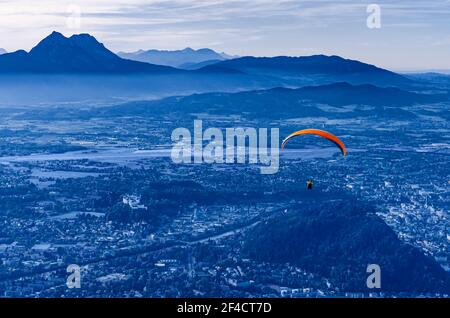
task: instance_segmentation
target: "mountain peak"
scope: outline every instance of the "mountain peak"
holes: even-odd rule
[[[59,46],[76,47],[86,49],[93,49],[95,48],[110,52],[92,36],[88,34],[75,34],[69,37],[70,38],[66,37],[61,33],[54,31],[46,37],[35,46],[30,52],[30,53],[42,50],[47,50]]]
[[[69,40],[81,42],[83,41],[86,42],[91,42],[95,43],[100,44],[95,37],[91,35],[86,33],[81,33],[83,34],[75,34],[70,37]]]
[[[62,63],[76,57],[86,60],[86,58],[96,60],[100,60],[109,61],[119,59],[116,55],[110,51],[102,44],[96,40],[96,38],[88,34],[76,34],[66,38],[62,33],[54,31],[52,33],[41,41],[30,51],[30,55],[39,58],[47,58],[53,61],[58,61]]]
[[[32,50],[36,48],[36,47],[43,46],[59,44],[64,42],[64,41],[68,39],[62,34],[58,32],[54,31],[52,33],[40,41]]]
[[[55,31],[51,31],[53,32],[47,37],[61,37],[65,38],[63,34],[59,32]]]

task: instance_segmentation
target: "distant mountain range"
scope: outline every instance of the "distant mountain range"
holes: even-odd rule
[[[141,51],[139,54],[153,56],[154,62],[180,65],[178,68],[125,59],[113,53],[89,34],[82,34],[66,37],[60,33],[54,31],[28,52],[21,50],[0,55],[0,102],[14,103],[23,99],[30,103],[30,98],[37,101],[68,101],[111,98],[120,99],[142,99],[210,92],[233,92],[280,87],[295,88],[345,82],[353,85],[368,84],[384,87],[394,87],[409,88],[414,81],[396,73],[368,64],[335,56],[318,55],[301,57],[244,57],[229,59],[230,56],[207,49],[196,50],[186,49],[179,51]],[[336,87],[344,91],[348,86],[342,86]]]
[[[407,85],[411,81],[403,76],[393,72],[368,64],[353,60],[345,59],[338,56],[312,55],[314,56],[294,57],[281,56],[275,57],[245,57],[223,61],[204,67],[202,71],[211,71],[228,69],[261,76],[272,77],[278,77],[284,79],[286,84],[292,83],[294,85],[300,81],[318,81],[333,82],[344,81],[356,84],[370,83],[385,86]]]
[[[93,37],[87,34],[74,35],[68,38],[57,32],[53,32],[36,45],[29,53],[22,50],[11,53],[4,54],[0,56],[0,73],[111,73],[123,73],[144,72],[169,73],[180,72],[180,70],[163,66],[155,65],[123,59],[119,57],[107,49]]]
[[[3,54],[7,53],[7,51],[5,49],[1,48],[0,49],[0,55]]]
[[[320,79],[327,81],[333,81],[362,82],[366,83],[381,82],[387,84],[408,82],[409,80],[398,74],[364,63],[335,56],[318,55],[302,57],[245,57],[226,60],[231,56],[208,49],[193,50],[189,48],[179,51],[139,51],[135,53],[123,53],[122,56],[133,57],[141,56],[143,61],[134,61],[120,57],[109,50],[92,36],[88,34],[74,35],[68,38],[58,32],[54,32],[41,41],[28,53],[22,50],[0,56],[0,73],[110,73],[131,73],[135,72],[148,73],[171,73],[184,71],[172,67],[152,64],[147,61],[155,63],[182,66],[197,69],[199,74],[230,73],[243,73],[254,76],[263,77],[267,80],[276,79],[286,82],[302,80],[309,81]]]
[[[183,97],[170,97],[153,103],[139,102],[107,110],[114,114],[116,108],[118,113],[129,112],[129,115],[145,114],[152,115],[157,112],[166,113],[199,113],[204,112],[217,115],[240,115],[244,114],[250,118],[290,118],[310,116],[341,118],[374,116],[392,118],[397,117],[408,118],[416,115],[402,107],[417,104],[428,104],[450,100],[450,96],[446,94],[436,95],[414,93],[395,88],[381,88],[369,84],[361,85],[353,85],[346,83],[334,83],[320,86],[308,86],[297,89],[280,88],[232,93],[211,93],[199,94]],[[356,106],[345,111],[339,111],[343,106]]]
[[[185,63],[179,66],[179,68],[189,70],[195,70],[203,68],[206,66],[212,65],[217,63],[222,61],[220,60],[207,60],[202,62],[196,63]]]
[[[340,82],[327,85],[305,87],[298,89],[276,88],[272,90],[282,90],[297,96],[299,98],[309,100],[334,106],[355,105],[386,106],[405,106],[415,104],[420,104],[437,102],[448,99],[448,95],[436,95],[420,94],[406,91],[396,88],[390,87],[382,88],[370,84],[358,85],[353,85],[343,82]]]
[[[415,118],[418,114],[427,115],[427,111],[418,109],[414,111],[409,106],[416,104],[429,104],[446,101],[450,101],[450,96],[446,94],[436,95],[412,93],[395,88],[382,88],[371,85],[353,85],[346,83],[334,83],[329,85],[315,86],[309,86],[297,89],[280,88],[232,93],[213,93],[195,94],[183,97],[177,96],[154,101],[137,101],[109,107],[94,108],[85,112],[78,111],[71,113],[64,108],[60,111],[53,109],[47,112],[40,110],[35,113],[29,113],[20,119],[38,119],[45,118],[66,119],[100,117],[147,116],[177,114],[181,119],[193,113],[205,113],[222,116],[239,115],[248,118],[283,119],[309,117],[342,119],[351,118],[363,118],[372,117],[393,119],[398,118]],[[438,114],[449,121],[450,119],[448,111]]]
[[[170,66],[180,68],[190,67],[196,64],[211,61],[215,62],[233,58],[233,57],[224,53],[218,53],[211,49],[205,48],[195,50],[191,48],[186,48],[182,50],[167,51],[169,50],[141,50],[129,53],[121,52],[116,54],[124,59],[128,59],[143,62],[160,65]]]

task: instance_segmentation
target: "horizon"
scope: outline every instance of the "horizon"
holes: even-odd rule
[[[0,39],[0,47],[12,52],[21,49],[28,51],[53,30],[57,30],[65,35],[84,33],[91,34],[113,52],[133,52],[141,49],[172,50],[208,48],[234,56],[306,56],[319,54],[340,56],[400,72],[450,71],[450,26],[448,22],[450,11],[450,0],[417,1],[413,7],[404,0],[390,1],[376,1],[379,8],[379,26],[369,27],[368,20],[376,12],[365,3],[357,1],[302,1],[284,0],[276,3],[266,0],[239,1],[206,0],[150,1],[133,0],[125,2],[120,0],[90,2],[86,0],[72,1],[43,1],[37,6],[30,1],[22,0],[15,1],[5,0],[0,5]]]

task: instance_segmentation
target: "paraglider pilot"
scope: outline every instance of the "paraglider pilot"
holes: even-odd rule
[[[284,150],[285,146],[288,142],[291,139],[298,136],[305,135],[317,135],[329,140],[336,144],[340,149],[342,153],[342,154],[345,158],[347,152],[346,148],[343,142],[336,136],[328,132],[322,130],[316,129],[304,129],[295,132],[291,134],[283,140],[282,145],[282,150]],[[314,184],[312,179],[308,179],[306,184],[307,190],[312,190]]]

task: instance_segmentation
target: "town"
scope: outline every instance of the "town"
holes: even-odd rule
[[[398,237],[431,256],[446,270],[450,269],[448,254],[450,243],[448,231],[449,218],[448,155],[448,136],[440,132],[449,130],[448,121],[403,121],[371,119],[351,119],[338,121],[323,119],[301,119],[275,122],[252,118],[200,117],[210,127],[270,127],[277,124],[283,137],[301,126],[331,126],[345,140],[349,152],[345,158],[327,141],[312,137],[290,145],[280,156],[279,173],[263,175],[255,165],[205,164],[174,164],[170,156],[171,134],[174,128],[192,125],[191,117],[181,122],[170,114],[136,117],[133,121],[120,117],[103,117],[53,121],[42,119],[40,112],[27,115],[21,110],[2,117],[1,128],[0,249],[0,291],[4,297],[111,297],[118,296],[141,297],[360,297],[364,295],[379,297],[390,295],[385,292],[344,290],[333,281],[333,277],[323,277],[290,263],[275,263],[255,260],[243,252],[248,235],[262,224],[306,208],[305,181],[313,176],[315,183],[314,193],[333,202],[340,191],[376,207],[377,214],[394,230]],[[66,288],[67,268],[72,263],[81,267],[81,288]]]

